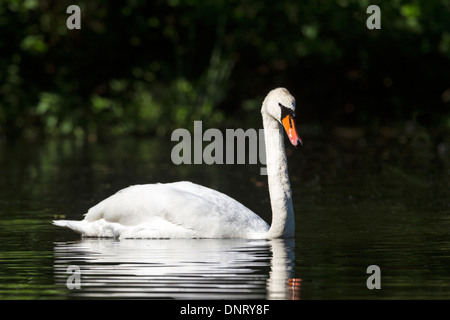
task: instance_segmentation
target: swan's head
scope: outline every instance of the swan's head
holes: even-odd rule
[[[277,121],[282,124],[288,136],[291,143],[296,147],[301,146],[303,143],[300,137],[297,133],[295,122],[295,111],[296,105],[295,98],[291,95],[287,89],[283,88],[276,88],[268,93],[263,103],[261,112],[267,114]]]

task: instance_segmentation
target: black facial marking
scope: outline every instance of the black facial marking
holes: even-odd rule
[[[295,117],[295,112],[291,109],[285,106],[280,103],[278,103],[281,109],[281,119],[284,119],[286,116],[291,115],[294,119]]]

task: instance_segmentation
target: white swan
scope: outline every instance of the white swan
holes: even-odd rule
[[[269,92],[263,102],[261,110],[265,135],[267,170],[272,213],[272,223],[270,227],[263,219],[240,203],[224,194],[209,188],[188,182],[179,182],[164,184],[152,184],[131,186],[120,191],[91,208],[82,221],[63,220],[53,221],[55,225],[69,228],[85,236],[92,237],[137,238],[228,238],[261,239],[286,238],[294,236],[294,215],[282,126],[284,127],[292,144],[297,146],[303,143],[297,134],[294,119],[295,113],[295,98],[284,88],[278,88]]]

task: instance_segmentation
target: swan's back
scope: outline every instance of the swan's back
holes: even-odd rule
[[[70,228],[86,236],[105,236],[125,238],[264,238],[269,229],[268,224],[257,215],[240,203],[224,194],[209,188],[189,182],[177,182],[166,184],[158,184],[136,185],[123,189],[90,209],[82,222],[73,221],[55,222],[55,224]]]

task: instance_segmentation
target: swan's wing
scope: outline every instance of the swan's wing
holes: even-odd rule
[[[228,238],[250,237],[255,238],[260,237],[270,228],[261,218],[240,203],[220,192],[188,182],[176,182],[178,183],[143,185],[133,186],[122,190],[91,208],[86,215],[85,220],[92,222],[102,219],[110,223],[116,223],[128,227],[126,233],[132,238],[137,232],[143,237],[156,237],[160,238],[187,237]]]
[[[188,197],[186,203],[197,207],[191,207],[185,212],[179,212],[172,210],[168,212],[168,220],[172,220],[192,229],[197,230],[201,230],[208,237],[233,238],[238,238],[242,237],[246,238],[259,237],[267,232],[269,228],[268,224],[255,213],[234,199],[218,191],[199,185],[188,182],[178,182],[168,185],[178,190]]]

